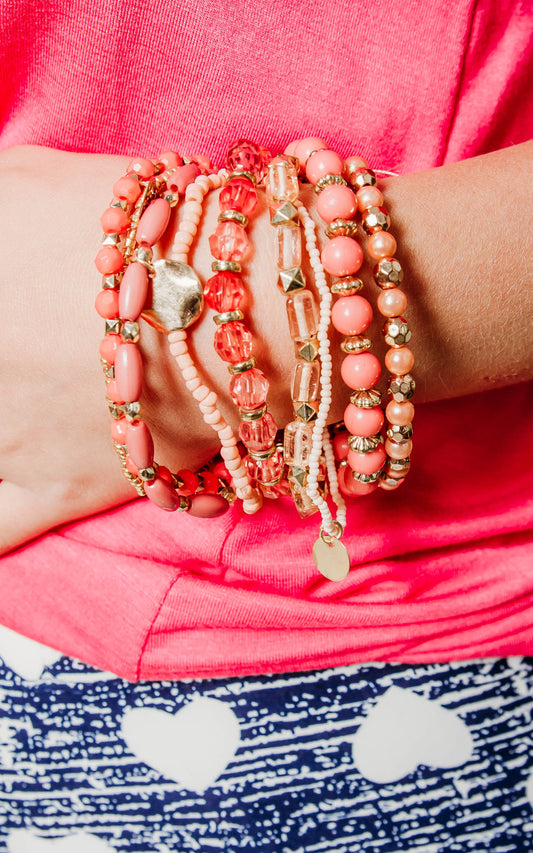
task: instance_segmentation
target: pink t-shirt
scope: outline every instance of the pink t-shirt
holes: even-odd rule
[[[433,661],[477,656],[533,653],[532,468],[519,435],[509,435],[508,411],[518,411],[525,431],[533,420],[531,389],[525,385],[416,408],[416,442],[411,473],[398,493],[377,493],[349,504],[347,542],[353,571],[337,585],[318,577],[311,555],[317,520],[299,521],[288,498],[269,504],[259,517],[247,518],[236,508],[216,521],[162,513],[143,500],[64,527],[0,560],[0,621],[27,635],[131,679],[297,670],[364,660]],[[430,4],[403,1],[314,3],[168,0],[122,4],[101,0],[21,0],[16,4],[0,0],[2,70],[0,147],[31,143],[71,150],[152,155],[171,147],[185,153],[206,152],[219,162],[227,145],[240,135],[252,138],[276,152],[294,137],[316,135],[324,138],[344,156],[358,152],[374,165],[402,172],[424,169],[523,141],[532,135],[531,12],[521,3],[508,0]]]

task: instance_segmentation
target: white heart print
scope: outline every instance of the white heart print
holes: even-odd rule
[[[62,657],[61,653],[24,636],[10,629],[0,625],[0,656],[6,665],[14,671],[22,678],[29,681],[38,681],[44,670]]]
[[[8,837],[7,846],[9,853],[116,853],[115,848],[111,847],[104,841],[93,835],[82,833],[77,833],[57,838],[46,839],[33,835],[29,830],[13,830]]]
[[[148,708],[133,708],[125,713],[122,723],[122,735],[130,750],[141,760],[163,775],[176,781],[186,789],[201,793],[208,789],[224,771],[235,755],[240,739],[239,723],[232,709],[227,703],[208,697],[195,697],[174,715],[161,710]]]
[[[352,739],[352,746],[354,762],[361,775],[373,782],[384,784],[399,780],[411,773],[420,765],[443,768],[453,768],[466,763],[472,755],[473,743],[469,729],[455,713],[444,708],[435,701],[431,701],[411,691],[392,686],[378,700]]]

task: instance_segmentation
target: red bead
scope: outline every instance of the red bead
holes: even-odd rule
[[[147,497],[160,508],[169,511],[176,511],[180,504],[180,497],[171,484],[161,477],[156,477],[153,481],[143,483],[145,491]]]
[[[201,518],[214,518],[222,515],[229,509],[229,504],[223,496],[209,493],[202,493],[191,497],[190,502],[189,515]]]
[[[229,472],[226,467],[224,462],[221,461],[214,466],[213,470],[213,474],[225,482],[230,483],[232,478]]]
[[[338,472],[338,480],[339,488],[342,494],[352,497],[359,496],[363,496],[371,493],[376,490],[379,482],[369,483],[362,483],[353,477],[352,469],[348,466],[342,466]]]
[[[214,232],[209,238],[209,242],[211,254],[218,260],[240,262],[247,254],[249,250],[249,242],[244,228],[236,222],[232,221],[223,221],[218,224]]]
[[[225,323],[217,328],[214,337],[214,343],[215,349],[219,356],[225,361],[235,364],[248,360],[250,358],[252,350],[252,335],[243,323],[235,321],[233,322]]]
[[[116,319],[119,315],[119,293],[110,289],[104,289],[98,293],[95,302],[95,307],[98,314],[105,319]]]
[[[220,211],[233,210],[240,212],[248,218],[253,212],[257,204],[257,191],[250,181],[244,178],[234,178],[221,190],[219,198]]]
[[[232,172],[242,170],[252,173],[257,180],[263,176],[270,154],[253,142],[244,139],[240,139],[229,148],[226,155],[226,168]]]
[[[333,441],[333,447],[335,458],[339,461],[344,460],[347,456],[349,448],[348,441],[348,436],[347,432],[343,431],[334,436]]]
[[[239,437],[248,449],[253,452],[259,452],[267,450],[271,447],[274,442],[278,428],[271,414],[266,412],[264,416],[257,420],[251,421],[242,421],[239,427]]]
[[[262,371],[256,368],[251,369],[231,377],[229,385],[230,394],[234,403],[241,408],[249,410],[257,409],[265,404],[269,385],[268,381]]]
[[[177,473],[178,478],[182,480],[184,485],[178,489],[179,493],[184,496],[186,496],[194,494],[198,488],[199,484],[199,480],[196,474],[187,469],[180,469]]]
[[[165,466],[159,465],[157,469],[158,476],[162,479],[171,484],[172,484],[173,480],[172,474],[170,470]]]
[[[214,472],[210,471],[202,472],[203,486],[203,491],[207,493],[213,494],[217,494],[220,487],[218,476]]]
[[[244,286],[242,280],[239,275],[231,272],[218,272],[208,280],[204,286],[204,296],[208,307],[220,313],[236,310],[241,303],[244,293]]]

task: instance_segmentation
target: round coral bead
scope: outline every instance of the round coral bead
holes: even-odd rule
[[[181,156],[175,152],[171,151],[164,151],[158,158],[158,162],[162,164],[166,169],[174,169],[184,164]]]
[[[359,295],[352,295],[354,296],[341,297],[334,303],[331,315],[331,319],[334,326],[341,334],[348,335],[356,335],[360,334],[370,326],[373,314],[371,305],[365,298]]]
[[[110,289],[102,289],[97,295],[95,302],[95,309],[100,316],[106,319],[116,319],[119,315],[119,296],[118,292]]]
[[[349,354],[343,360],[341,367],[341,375],[347,386],[355,390],[367,390],[373,387],[379,379],[381,374],[381,366],[377,357],[371,353],[364,352],[359,354]]]
[[[304,169],[311,154],[318,151],[328,149],[328,145],[322,139],[315,137],[310,137],[297,141],[294,147],[294,151],[289,153],[293,153],[298,159]]]
[[[154,176],[155,172],[155,167],[152,161],[146,158],[137,158],[129,162],[127,170],[128,173],[132,173],[137,175],[144,180],[148,180]]]
[[[100,222],[104,233],[109,234],[115,233],[120,234],[124,233],[130,226],[130,218],[122,208],[118,207],[110,207],[105,210],[100,219]]]
[[[349,466],[343,466],[339,469],[338,476],[339,487],[342,494],[351,497],[363,496],[371,493],[376,490],[378,483],[362,483],[353,477],[352,470]]]
[[[351,402],[346,408],[344,414],[344,423],[351,434],[356,436],[367,437],[373,436],[379,433],[384,423],[384,414],[381,408],[377,406],[367,409],[355,406]]]
[[[332,443],[335,457],[337,461],[341,461],[346,459],[348,452],[349,448],[348,439],[348,435],[346,431],[343,431],[334,436]]]
[[[386,453],[384,447],[380,444],[375,450],[367,453],[360,453],[350,450],[347,459],[348,463],[353,470],[361,474],[374,474],[381,470],[386,460]]]
[[[330,274],[338,277],[342,277],[354,274],[359,270],[362,265],[364,258],[363,252],[360,245],[352,238],[345,236],[340,236],[332,239],[325,245],[322,251],[321,256],[322,263],[326,271]]]
[[[113,193],[116,198],[133,204],[140,196],[142,192],[142,188],[139,183],[138,179],[130,175],[128,175],[118,179],[113,186]]]
[[[124,261],[122,254],[115,246],[103,246],[99,251],[95,259],[95,264],[99,272],[105,275],[111,275],[119,272],[123,269]]]
[[[350,220],[355,216],[357,209],[357,204],[355,194],[349,187],[343,185],[333,184],[324,188],[320,193],[317,200],[317,212],[324,221],[330,223],[338,218],[346,220]]]
[[[314,185],[323,177],[327,175],[342,175],[344,164],[343,160],[333,151],[327,149],[318,151],[311,155],[307,161],[306,168],[306,175],[309,181]]]

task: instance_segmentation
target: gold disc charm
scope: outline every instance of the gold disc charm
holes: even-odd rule
[[[339,538],[342,534],[342,529],[339,523],[335,522],[338,531],[337,535],[327,535],[322,529],[319,537],[315,542],[313,546],[313,559],[318,569],[323,576],[332,581],[341,581],[348,575],[350,568],[350,559],[346,548]]]
[[[153,265],[155,272],[152,282],[152,304],[151,309],[145,310],[142,316],[148,323],[164,333],[186,328],[194,322],[201,312],[203,305],[203,295],[201,282],[193,269],[187,264],[177,261],[165,259],[158,259]]]

